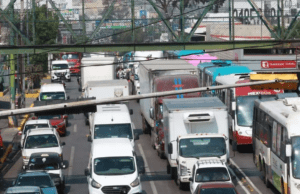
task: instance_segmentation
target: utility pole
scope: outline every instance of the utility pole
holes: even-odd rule
[[[279,0],[277,0],[277,28],[278,26],[277,33],[279,37],[281,37],[281,33],[280,20],[280,5]]]
[[[25,99],[25,73],[24,75],[25,71],[25,56],[26,55],[22,54],[21,65],[21,86],[19,87],[23,88],[20,90],[22,91],[21,98],[22,100]],[[24,0],[21,0],[21,19],[20,28],[22,33],[23,33],[24,17]],[[24,44],[23,39],[21,39],[21,45],[23,46]]]
[[[10,84],[11,102],[11,109],[15,109],[15,74],[15,70],[14,55],[12,54],[10,54]],[[13,28],[11,28],[10,33],[10,45],[13,46],[14,46],[14,32]],[[14,4],[12,4],[10,11],[11,12],[10,15],[11,20],[14,24]]]
[[[82,0],[82,18],[83,26],[82,24],[83,30],[83,39],[84,43],[83,41],[84,44],[86,40],[86,28],[85,21],[84,6],[84,0]]]
[[[231,29],[232,31],[231,27],[232,29],[231,21],[231,17],[232,13],[231,8],[231,0],[228,1],[229,3],[228,7],[229,5],[229,40],[232,40],[232,36]]]
[[[234,18],[234,0],[231,0],[232,6],[231,5],[232,9],[232,38],[233,42],[235,38],[235,32],[234,25],[235,27]]]
[[[35,24],[36,15],[35,12],[35,7],[36,5],[35,0],[32,0],[32,14],[33,18],[32,21],[33,19],[32,23],[33,22],[32,27],[33,41],[34,46],[36,42]]]

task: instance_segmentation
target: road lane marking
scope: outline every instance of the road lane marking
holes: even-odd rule
[[[74,127],[74,131],[76,134],[77,130],[77,124],[75,124]]]
[[[241,181],[230,167],[228,167],[228,168],[232,175],[233,174],[236,178],[238,183],[242,188],[245,192],[246,194],[250,194],[250,193],[246,187],[245,187]]]
[[[145,169],[145,171],[150,173],[150,169],[148,165],[148,162],[147,161],[143,150],[141,144],[138,144],[138,147],[144,161]],[[156,187],[153,181],[150,181],[150,184],[152,191],[153,194],[158,194]]]
[[[253,188],[256,190],[258,194],[262,194],[263,193],[259,191],[259,190],[248,177],[247,175],[246,177],[246,175],[239,167],[231,158],[230,161],[239,171],[245,178],[252,187]]]
[[[68,174],[69,176],[72,175],[73,164],[74,158],[75,148],[73,145],[71,148],[70,160],[69,165],[69,169]]]

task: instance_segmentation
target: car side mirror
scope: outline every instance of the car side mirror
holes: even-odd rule
[[[173,147],[172,143],[169,143],[168,146],[168,153],[171,154],[173,153]]]
[[[65,142],[62,142],[61,144],[62,146],[66,145]]]
[[[135,133],[134,136],[134,140],[139,140],[139,134]]]
[[[130,109],[129,113],[130,111],[130,115],[133,115],[133,109]]]
[[[85,176],[90,176],[90,172],[88,168],[86,168],[84,172]]]
[[[193,180],[192,176],[191,178],[190,176],[189,181],[192,182]]]
[[[286,144],[286,157],[291,157],[292,155],[292,148],[291,144]]]
[[[92,142],[92,140],[91,135],[88,135],[88,142]]]

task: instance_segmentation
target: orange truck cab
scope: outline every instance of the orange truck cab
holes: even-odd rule
[[[70,69],[70,73],[74,75],[79,75],[80,73],[80,68],[82,56],[82,53],[76,52],[62,52],[64,53],[60,53],[60,60],[67,60],[69,63]]]

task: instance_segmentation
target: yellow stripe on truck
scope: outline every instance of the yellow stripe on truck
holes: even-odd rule
[[[288,81],[286,80],[298,80],[297,75],[298,74],[250,74],[250,80],[256,81],[261,80],[273,80],[275,79]]]

